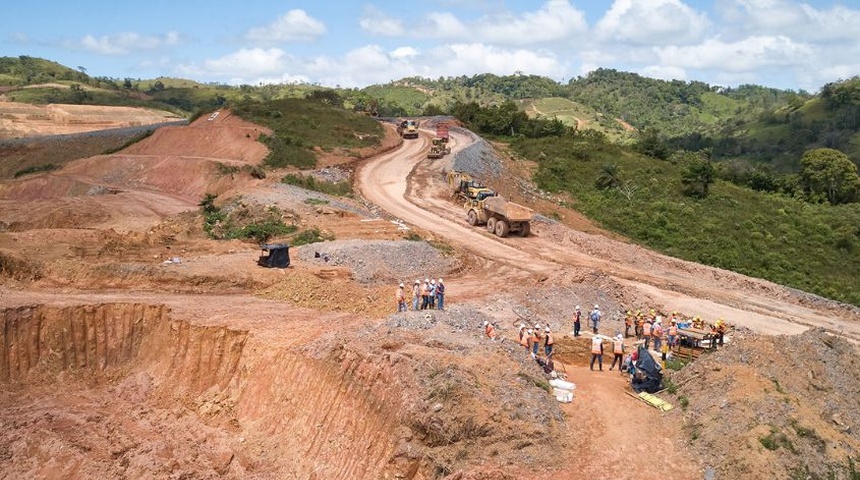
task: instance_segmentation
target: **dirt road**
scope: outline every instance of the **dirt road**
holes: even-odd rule
[[[760,333],[773,334],[797,334],[813,326],[843,333],[853,339],[860,339],[860,325],[857,314],[849,309],[823,311],[800,304],[801,298],[781,286],[729,272],[655,254],[637,246],[600,237],[573,232],[570,239],[559,240],[541,234],[553,226],[534,221],[531,236],[526,238],[512,237],[501,239],[466,223],[462,212],[443,195],[442,178],[445,162],[426,162],[424,156],[428,140],[423,135],[418,141],[404,142],[403,149],[369,160],[357,172],[357,189],[368,199],[390,213],[409,223],[434,233],[482,258],[486,267],[499,269],[513,276],[527,274],[546,278],[572,268],[588,268],[608,275],[614,280],[664,305],[706,318],[724,317]],[[451,133],[460,149],[471,142],[468,137]],[[413,181],[419,175],[430,179],[427,183]],[[587,245],[589,250],[576,248]]]

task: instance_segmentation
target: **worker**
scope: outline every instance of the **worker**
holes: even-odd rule
[[[405,285],[401,282],[398,288],[395,293],[395,297],[397,308],[397,312],[403,312],[407,311],[405,299],[405,290],[404,292]]]
[[[660,349],[661,355],[661,366],[664,371],[666,368],[666,363],[668,356],[669,349],[668,342],[667,342],[662,345]]]
[[[439,277],[436,287],[436,306],[438,310],[444,310],[445,287],[443,283],[443,279]]]
[[[580,336],[581,322],[581,318],[582,314],[579,306],[577,305],[575,308],[573,319],[574,320],[573,327],[573,333],[574,337]]]
[[[531,330],[530,342],[531,348],[531,354],[533,358],[537,358],[537,356],[540,344],[540,337],[539,332],[536,327],[536,329]]]
[[[638,340],[642,340],[643,336],[643,328],[645,321],[644,317],[642,314],[641,310],[637,310],[636,319],[636,324],[635,333]]]
[[[595,335],[598,333],[599,324],[602,317],[602,314],[599,309],[599,306],[595,304],[594,308],[590,314],[590,319],[592,323],[593,331]]]
[[[653,325],[652,324],[651,332],[653,340],[653,347],[655,351],[661,351],[661,346],[663,333],[662,324],[662,316],[658,315]]]
[[[623,337],[619,333],[613,340],[613,351],[614,355],[612,364],[609,370],[612,371],[614,368],[617,361],[619,367],[619,371],[621,371],[623,363],[625,350]]]
[[[668,329],[668,344],[670,348],[674,348],[677,344],[677,337],[678,329],[676,320],[673,319]]]
[[[417,311],[419,308],[420,293],[421,289],[420,284],[420,280],[416,279],[413,286],[412,291],[412,305],[413,311]]]
[[[532,334],[531,329],[525,329],[523,324],[522,326],[520,340],[520,344],[525,348],[526,352],[530,352],[530,342]]]
[[[625,327],[624,338],[628,338],[630,336],[629,331],[631,327],[633,324],[633,318],[631,310],[627,310],[625,316],[624,323],[625,321]]]
[[[426,310],[429,306],[429,278],[425,278],[425,279],[421,286],[421,310]]]
[[[547,356],[548,362],[551,357],[553,352],[554,341],[551,330],[548,325],[545,329],[545,339],[544,341],[545,347],[544,347],[546,358]]]
[[[590,364],[590,368],[593,372],[595,360],[597,360],[599,364],[599,370],[602,371],[603,342],[599,336],[595,335],[592,339],[592,346],[591,348],[592,356]]]
[[[649,349],[651,337],[652,324],[650,319],[646,319],[643,324],[642,333],[642,337],[644,340],[644,346],[646,350]]]
[[[493,324],[488,321],[484,321],[485,335],[486,333],[487,337],[494,341],[496,340],[496,333]]]
[[[437,288],[436,284],[435,279],[430,279],[430,285],[428,290],[429,304],[428,309],[435,309],[436,299],[436,288]]]
[[[717,333],[717,342],[719,346],[723,346],[724,342],[724,337],[726,330],[726,325],[724,319],[720,318],[715,324]]]

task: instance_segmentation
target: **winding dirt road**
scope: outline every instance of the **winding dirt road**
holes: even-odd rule
[[[551,225],[533,221],[532,235],[525,238],[514,236],[501,239],[466,223],[462,213],[447,197],[442,172],[449,168],[455,153],[472,142],[468,136],[451,132],[455,151],[443,161],[426,162],[426,151],[429,145],[429,135],[425,131],[419,140],[404,142],[401,148],[367,161],[356,171],[356,186],[363,196],[392,215],[441,237],[479,257],[484,267],[493,268],[495,276],[504,276],[511,280],[525,276],[548,278],[572,268],[586,268],[605,274],[618,283],[658,302],[704,318],[729,318],[735,323],[765,334],[797,334],[811,327],[821,327],[860,341],[860,317],[856,309],[826,301],[801,303],[806,298],[803,294],[766,281],[661,255],[634,245],[570,230],[562,240],[542,235]],[[431,179],[417,182],[418,177]]]

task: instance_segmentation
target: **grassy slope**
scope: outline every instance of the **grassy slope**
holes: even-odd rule
[[[680,166],[628,153],[610,145],[594,146],[575,140],[543,140],[523,140],[513,143],[514,150],[528,159],[542,159],[536,178],[542,188],[567,190],[576,200],[574,207],[607,228],[620,233],[644,245],[677,257],[736,271],[840,300],[860,305],[860,204],[835,207],[808,204],[778,195],[764,194],[720,181],[713,185],[711,195],[702,201],[681,195]],[[600,191],[593,185],[603,165],[611,163],[619,165],[622,179],[634,186],[635,192],[629,201],[619,190]]]

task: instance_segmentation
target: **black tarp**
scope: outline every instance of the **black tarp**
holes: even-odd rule
[[[638,349],[638,359],[634,362],[635,372],[631,381],[631,385],[634,391],[639,392],[643,392],[654,393],[662,389],[662,374],[660,365],[656,363],[650,353],[641,345]]]
[[[259,246],[263,252],[258,261],[258,265],[270,268],[287,268],[290,264],[289,249],[289,245],[285,244],[267,244]]]

